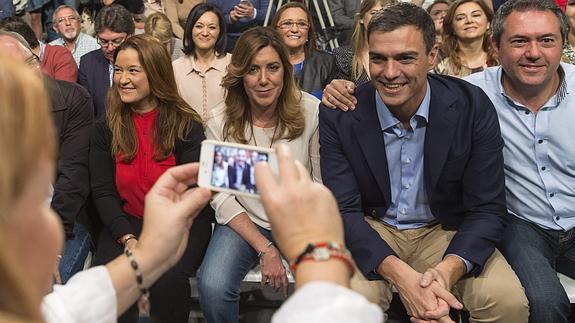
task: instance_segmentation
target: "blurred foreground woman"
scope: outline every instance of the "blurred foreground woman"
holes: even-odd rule
[[[188,238],[189,229],[198,213],[209,199],[210,192],[203,189],[181,190],[194,184],[197,164],[168,171],[156,183],[147,196],[146,222],[137,245],[130,251],[132,263],[136,262],[138,270],[134,270],[127,255],[120,255],[104,266],[99,266],[77,274],[65,286],[52,286],[52,273],[56,270],[57,256],[63,247],[63,230],[54,212],[48,208],[48,198],[54,173],[55,135],[48,104],[48,97],[41,81],[24,62],[30,62],[33,57],[31,53],[23,50],[22,55],[11,58],[0,55],[0,149],[5,153],[0,163],[0,277],[0,322],[52,322],[56,323],[81,322],[101,323],[116,322],[117,315],[122,313],[140,297],[162,274],[176,263],[184,251]]]

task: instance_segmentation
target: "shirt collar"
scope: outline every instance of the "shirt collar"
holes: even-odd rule
[[[389,110],[381,98],[378,92],[375,91],[376,108],[381,127],[382,130],[386,130],[396,125],[401,123]],[[421,125],[417,126],[420,120],[424,124],[428,123],[427,122],[429,110],[431,94],[431,90],[428,81],[426,84],[426,93],[424,98],[415,114],[411,119],[410,123],[411,123],[413,128],[420,127]]]
[[[569,87],[567,83],[567,79],[565,76],[565,71],[563,67],[563,63],[561,63],[558,68],[560,76],[560,84],[558,89],[556,93],[552,96],[549,99],[543,106],[540,110],[546,110],[558,107],[560,103],[564,100],[566,96],[569,92]],[[503,85],[503,74],[505,73],[502,67],[499,65],[497,72],[497,85],[499,93],[516,109],[520,108],[525,109],[525,107],[506,94]],[[570,84],[571,87],[575,86],[575,84]]]
[[[216,56],[215,58],[211,63],[208,69],[206,70],[214,69],[221,72],[225,71],[225,70],[227,66],[225,59],[227,54],[222,54],[224,55]],[[199,73],[200,71],[196,66],[196,62],[195,58],[193,54],[190,54],[186,56],[187,67],[186,65],[187,74],[189,74],[195,71]]]

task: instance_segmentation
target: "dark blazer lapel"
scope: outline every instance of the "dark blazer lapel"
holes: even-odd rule
[[[459,117],[459,113],[455,105],[456,101],[451,94],[448,88],[441,82],[432,77],[428,77],[431,90],[431,96],[424,150],[424,174],[426,190],[430,199],[447,158]]]
[[[369,165],[369,167],[381,190],[387,203],[391,202],[391,196],[389,175],[384,140],[376,109],[375,96],[375,89],[371,87],[360,93],[357,98],[358,100],[357,109],[352,112],[356,120],[353,129],[355,135],[358,139],[359,145]]]

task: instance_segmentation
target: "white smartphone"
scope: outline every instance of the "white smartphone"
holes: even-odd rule
[[[242,5],[251,5],[251,1],[249,0],[241,0],[239,3]]]
[[[201,145],[200,166],[198,177],[198,186],[207,188],[213,191],[225,192],[233,194],[255,197],[260,197],[255,182],[255,166],[258,162],[267,161],[271,168],[274,174],[278,174],[277,160],[275,150],[268,148],[210,140],[204,140]]]

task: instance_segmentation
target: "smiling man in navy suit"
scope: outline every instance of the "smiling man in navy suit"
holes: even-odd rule
[[[471,322],[526,322],[528,315],[527,301],[519,280],[495,246],[504,229],[503,216],[506,212],[502,148],[503,144],[495,111],[490,99],[478,88],[460,79],[428,74],[437,55],[433,20],[423,9],[405,2],[386,8],[375,15],[368,27],[370,72],[372,81],[355,90],[357,104],[354,111],[333,110],[323,106],[320,110],[320,133],[322,176],[324,184],[330,188],[338,201],[345,225],[346,242],[360,270],[352,280],[352,287],[387,310],[391,296],[391,285],[395,286],[408,312],[416,322],[451,322],[448,315],[450,307],[462,308],[462,303],[469,312]]]

